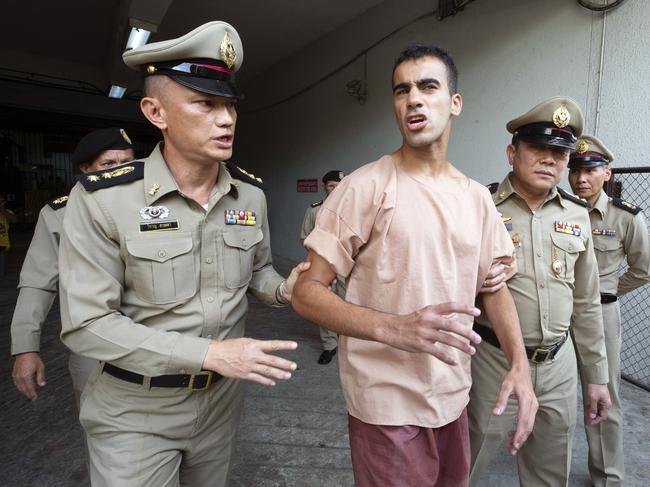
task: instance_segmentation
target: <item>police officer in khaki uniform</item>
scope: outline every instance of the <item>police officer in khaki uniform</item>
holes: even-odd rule
[[[59,240],[68,196],[62,196],[49,202],[40,212],[32,240],[21,270],[18,296],[11,326],[11,349],[15,359],[13,370],[13,379],[17,389],[31,400],[35,400],[38,395],[37,389],[46,385],[45,367],[40,356],[40,339],[42,327],[56,296],[59,278],[58,267]],[[134,158],[133,146],[126,132],[119,128],[106,128],[91,132],[82,138],[73,152],[72,163],[84,173],[95,171],[121,164]],[[97,362],[71,352],[69,360],[69,369],[71,374],[76,401],[79,407],[79,398],[88,377]]]
[[[586,420],[591,426],[606,419],[610,403],[607,387],[608,377],[598,286],[594,286],[598,273],[587,209],[587,203],[557,187],[583,125],[582,112],[574,101],[565,97],[555,97],[541,103],[507,124],[507,130],[514,135],[506,153],[513,170],[501,183],[490,186],[494,201],[515,246],[518,271],[508,282],[519,315],[539,408],[532,433],[517,455],[520,484],[524,486],[567,485],[570,470],[572,439],[576,423],[577,379],[576,357],[584,374],[586,385]],[[476,321],[474,330],[484,338],[472,360],[473,385],[470,394],[469,417],[472,460],[470,485],[477,485],[483,472],[515,419],[513,404],[500,416],[493,415],[488,406],[498,394],[501,380],[509,367],[489,323],[482,314]],[[571,323],[576,349],[575,354],[569,328]]]
[[[639,287],[650,281],[650,246],[645,218],[640,208],[619,198],[610,198],[603,189],[604,183],[611,178],[610,165],[615,157],[598,138],[584,134],[578,141],[576,150],[571,156],[569,164],[569,181],[575,194],[587,200],[592,207],[589,212],[595,251],[599,269],[600,287],[606,348],[610,378],[608,386],[612,404],[607,421],[585,429],[589,447],[588,464],[592,481],[596,487],[622,485],[624,473],[623,424],[619,391],[620,377],[621,321],[618,297]],[[623,275],[618,272],[626,259],[629,267]],[[584,384],[589,380],[581,370],[581,379]]]
[[[321,341],[323,346],[323,351],[319,357],[317,362],[320,364],[328,364],[336,354],[338,343],[338,334],[323,327],[319,327]],[[305,214],[302,224],[300,233],[301,243],[306,239],[315,227],[316,218],[322,207],[324,199],[310,205]],[[338,184],[345,176],[344,172],[337,170],[331,170],[323,176],[322,181],[324,185],[323,189],[325,193],[326,197],[335,189]],[[334,290],[340,297],[345,298],[345,282],[341,279],[337,279]]]
[[[297,364],[266,352],[296,349],[296,342],[275,340],[265,341],[243,338],[248,291],[272,306],[288,304],[297,273],[309,266],[301,263],[286,282],[272,267],[266,200],[259,180],[230,162],[237,113],[234,105],[241,95],[235,83],[235,73],[242,64],[243,52],[238,32],[226,22],[211,21],[180,37],[124,52],[125,64],[143,72],[146,92],[140,106],[147,119],[161,131],[164,139],[146,159],[85,176],[70,194],[61,242],[61,301],[64,343],[76,352],[102,361],[90,378],[82,396],[80,420],[87,434],[92,485],[131,486],[158,486],[167,485],[220,486],[227,485],[243,397],[241,378],[271,386],[279,379],[288,379]]]

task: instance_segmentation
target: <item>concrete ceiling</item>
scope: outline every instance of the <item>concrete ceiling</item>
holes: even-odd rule
[[[245,55],[245,62],[239,74],[240,82],[251,78],[383,1],[379,0],[235,0],[229,1],[205,0],[67,0],[56,2],[41,0],[4,0],[0,22],[0,51],[3,61],[0,65],[0,71],[10,69],[17,80],[27,72],[89,83],[101,90],[107,90],[112,82],[127,83],[130,91],[139,86],[138,76],[123,66],[121,59],[133,18],[155,29],[149,42],[176,37],[209,20],[225,20],[237,28],[243,40]]]

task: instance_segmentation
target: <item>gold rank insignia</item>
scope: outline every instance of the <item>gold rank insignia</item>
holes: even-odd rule
[[[88,175],[86,179],[91,182],[95,182],[100,180],[100,177],[96,175]]]
[[[148,190],[148,194],[151,196],[154,196],[160,188],[160,185],[157,183],[153,183]]]
[[[622,200],[621,203],[627,207],[631,209],[635,209],[637,208],[636,205],[630,203],[624,200]]]
[[[58,205],[67,201],[68,200],[68,196],[65,196],[58,198],[52,201],[53,204]]]
[[[263,183],[262,179],[258,177],[254,176],[254,174],[248,172],[242,169],[241,167],[237,166],[238,169],[247,176],[261,183]]]
[[[231,70],[235,63],[237,58],[237,54],[233,43],[228,32],[226,32],[224,36],[223,40],[220,46],[220,54],[222,59]]]
[[[581,138],[578,142],[577,149],[576,147],[576,152],[581,154],[585,153],[589,149],[589,145],[587,141]]]
[[[124,129],[120,129],[120,133],[122,137],[128,144],[132,145],[132,143],[129,137]]]
[[[566,106],[563,104],[557,108],[553,114],[553,123],[559,128],[563,128],[569,125],[571,118],[570,114]]]

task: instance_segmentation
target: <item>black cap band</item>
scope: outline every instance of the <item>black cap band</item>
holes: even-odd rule
[[[519,128],[513,133],[513,138],[519,138],[526,141],[539,144],[565,148],[574,149],[576,145],[577,139],[571,126],[564,128],[560,128],[548,123],[532,123]]]
[[[573,154],[571,157],[568,165],[569,169],[584,168],[593,168],[602,166],[606,166],[609,164],[609,160],[605,158],[602,154],[594,152],[589,152],[581,154]]]

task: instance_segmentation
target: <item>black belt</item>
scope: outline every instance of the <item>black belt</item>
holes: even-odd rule
[[[617,297],[616,295],[609,293],[600,293],[601,300],[601,304],[606,304],[616,302],[618,298]]]
[[[208,389],[207,388],[222,377],[218,374],[211,371],[202,371],[199,373],[193,374],[164,375],[150,378],[150,387],[185,388],[195,391]],[[142,385],[144,381],[144,376],[115,366],[109,363],[104,363],[103,371],[117,378],[129,382]]]
[[[532,362],[537,364],[552,361],[555,357],[560,349],[567,339],[568,331],[566,331],[561,339],[555,343],[550,345],[537,347],[525,347],[527,358]],[[480,335],[483,340],[492,345],[498,348],[501,348],[498,338],[494,332],[489,328],[478,323],[474,323],[474,331]]]

